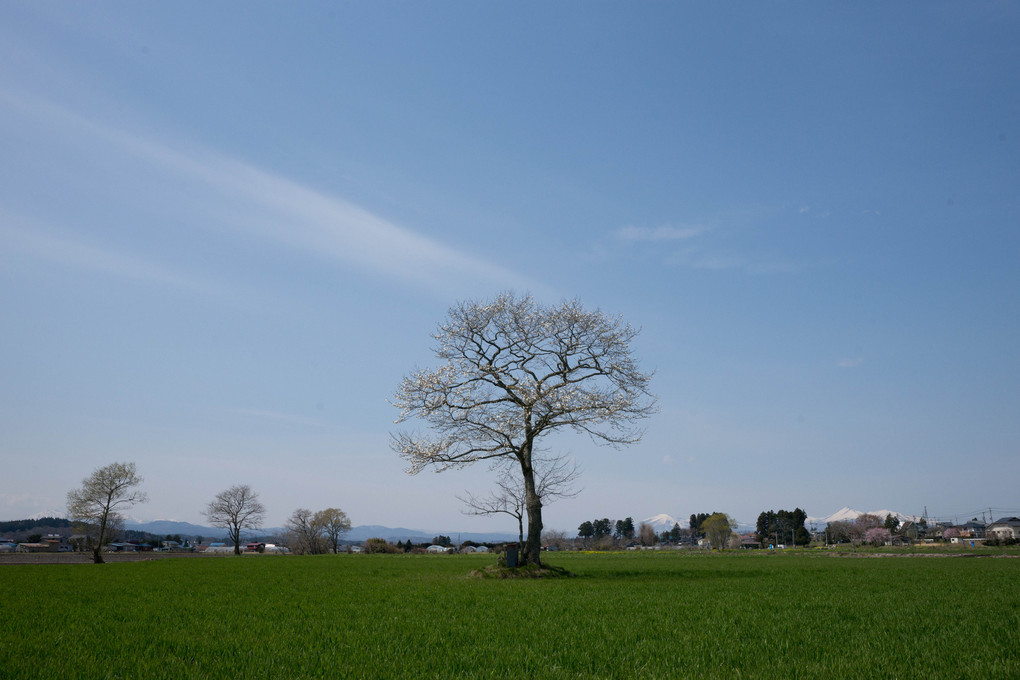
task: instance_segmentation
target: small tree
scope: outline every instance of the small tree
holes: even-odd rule
[[[71,519],[87,523],[92,550],[94,563],[103,564],[102,550],[112,530],[123,521],[121,511],[135,504],[147,501],[147,495],[135,488],[144,480],[137,475],[135,464],[131,463],[114,463],[97,469],[88,477],[83,480],[81,488],[70,491],[67,495],[67,508]]]
[[[381,538],[369,538],[364,542],[363,549],[364,552],[369,554],[380,553],[394,553],[398,552],[396,546]]]
[[[324,552],[325,546],[322,534],[322,527],[316,520],[315,515],[309,509],[298,508],[287,521],[285,525],[288,537],[289,548],[298,554],[318,554]]]
[[[478,497],[468,494],[466,498],[458,497],[467,507],[465,513],[471,515],[505,514],[515,518],[518,526],[518,537],[519,548],[523,550],[524,544],[524,520],[526,516],[526,492],[522,478],[507,466],[497,480],[495,489],[486,497]],[[548,458],[535,456],[535,464],[537,479],[537,487],[536,492],[545,506],[557,499],[575,497],[581,491],[573,489],[573,483],[579,475],[578,466],[562,456]]]
[[[638,539],[642,546],[649,546],[653,545],[658,541],[653,527],[649,524],[645,522],[641,522],[638,527]]]
[[[712,548],[724,549],[726,547],[728,538],[732,532],[731,523],[728,517],[722,513],[714,513],[701,522],[700,527],[709,541]]]
[[[247,485],[235,485],[219,493],[208,505],[204,513],[211,525],[226,529],[230,538],[234,544],[234,555],[241,555],[240,540],[242,530],[259,528],[263,521],[266,511],[257,494]]]
[[[412,475],[430,466],[442,470],[497,458],[516,466],[524,487],[528,526],[521,564],[541,564],[542,500],[538,493],[534,455],[538,441],[544,436],[564,428],[587,434],[597,441],[617,447],[639,441],[642,433],[633,424],[655,412],[654,401],[648,390],[651,374],[640,371],[629,346],[637,331],[620,320],[598,311],[586,311],[576,299],[550,308],[539,305],[530,297],[504,293],[491,302],[466,302],[450,308],[448,318],[433,337],[437,340],[436,356],[444,363],[437,369],[418,370],[404,378],[393,401],[402,411],[397,423],[418,419],[433,429],[434,436],[403,432],[393,435],[392,446],[408,463]]]
[[[571,546],[571,541],[567,536],[566,532],[558,530],[550,530],[544,530],[542,539],[543,545],[554,547],[558,550],[564,550]]]
[[[890,530],[884,527],[870,527],[865,532],[863,538],[864,542],[877,546],[885,545],[890,540],[891,536]]]
[[[341,538],[351,529],[351,522],[346,513],[338,508],[329,508],[315,513],[314,524],[320,528],[328,545],[334,554],[339,553],[339,546]]]

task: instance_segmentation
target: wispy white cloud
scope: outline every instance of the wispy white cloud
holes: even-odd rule
[[[740,235],[756,228],[790,216],[793,210],[802,215],[811,212],[811,207],[790,208],[780,205],[730,208],[717,214],[706,223],[688,223],[681,226],[670,225],[655,227],[626,226],[615,231],[598,245],[603,258],[612,252],[607,246],[611,242],[654,244],[655,248],[646,248],[644,255],[654,254],[663,264],[707,271],[732,271],[755,275],[768,274],[794,273],[826,264],[822,262],[795,261],[778,253],[740,250]]]
[[[188,205],[172,205],[190,225],[213,230],[229,230],[247,239],[257,239],[342,266],[385,277],[445,289],[467,285],[540,290],[544,286],[499,264],[496,260],[458,249],[396,224],[352,202],[316,190],[281,175],[204,147],[161,140],[108,125],[32,97],[0,91],[0,102],[38,125],[45,125],[84,148],[114,153],[140,171],[160,178],[165,186],[188,186]],[[90,261],[115,273],[140,275],[144,267],[133,267],[124,262],[103,264],[100,252],[66,254],[79,263]],[[154,193],[163,188],[152,186]]]
[[[859,357],[855,357],[851,358],[845,358],[841,359],[837,362],[837,366],[841,368],[854,368],[859,366],[863,364],[864,362],[863,358]]]
[[[650,227],[627,226],[615,231],[616,238],[625,241],[680,241],[697,237],[710,229],[699,225],[678,227],[668,226]]]

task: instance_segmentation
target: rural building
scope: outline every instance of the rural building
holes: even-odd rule
[[[28,543],[30,542],[18,543],[17,552],[24,552],[34,553],[43,552],[52,552],[51,548],[49,544],[40,542]]]
[[[1007,517],[991,523],[987,524],[987,533],[989,538],[993,535],[1001,540],[1006,539],[1016,539],[1020,538],[1020,518],[1014,517]]]
[[[970,521],[963,524],[957,527],[964,536],[976,538],[984,538],[986,534],[986,523],[980,522],[975,518]]]

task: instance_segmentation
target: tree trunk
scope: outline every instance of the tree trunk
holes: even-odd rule
[[[231,538],[234,544],[234,554],[239,556],[241,554],[240,543],[240,526],[235,524],[230,530]]]
[[[94,564],[103,564],[104,560],[102,554],[103,545],[105,541],[108,516],[108,509],[101,518],[100,525],[99,534],[97,538],[97,543],[93,550],[93,558]]]
[[[522,565],[528,564],[541,565],[541,535],[542,529],[541,506],[541,500],[536,491],[534,471],[531,465],[530,455],[526,460],[522,462],[522,470],[525,492],[525,502],[528,518],[528,531],[521,562]]]

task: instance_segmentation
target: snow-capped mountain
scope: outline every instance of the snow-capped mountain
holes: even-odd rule
[[[814,525],[820,528],[831,522],[844,521],[853,521],[864,514],[868,514],[875,515],[883,519],[888,515],[898,518],[901,523],[907,521],[919,521],[919,517],[885,509],[877,510],[873,510],[865,512],[856,510],[849,507],[844,507],[839,510],[825,517],[807,517],[806,524],[809,526]]]
[[[680,523],[677,519],[668,514],[663,513],[641,520],[641,522],[649,524],[658,533],[665,531],[671,530],[675,524]],[[682,528],[686,526],[686,524],[681,523]]]
[[[48,510],[29,515],[26,519],[60,518],[64,518],[66,514],[66,509],[54,510]]]

